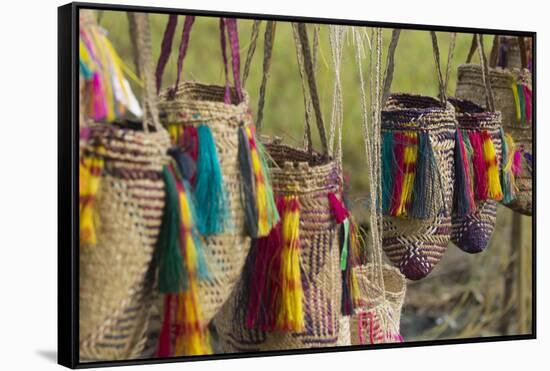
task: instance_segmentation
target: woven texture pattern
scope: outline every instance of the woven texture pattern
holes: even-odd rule
[[[338,168],[333,160],[328,162],[314,153],[310,154],[275,142],[266,143],[266,149],[277,165],[272,170],[273,189],[276,196],[297,195],[301,206],[299,226],[300,234],[300,262],[303,292],[303,305],[305,324],[305,330],[299,333],[277,332],[265,332],[255,329],[248,329],[234,295],[224,306],[214,321],[220,340],[220,345],[223,352],[255,351],[279,349],[292,349],[338,345],[341,292],[341,273],[339,269],[339,255],[337,226],[332,216],[327,196],[329,192],[337,193],[340,189]]]
[[[218,154],[224,184],[227,191],[230,210],[230,219],[232,224],[230,230],[221,234],[207,237],[204,243],[208,269],[211,274],[211,280],[200,282],[199,287],[199,295],[204,321],[209,322],[227,299],[240,275],[250,247],[250,239],[245,232],[245,217],[241,199],[242,178],[239,167],[238,154],[238,133],[239,127],[252,124],[252,118],[249,112],[248,94],[244,93],[244,99],[240,104],[224,104],[224,86],[208,85],[195,82],[184,82],[179,85],[174,98],[169,100],[167,93],[163,95],[159,104],[163,125],[206,125],[211,129]],[[232,88],[232,102],[237,102],[237,98]]]
[[[452,219],[451,241],[463,250],[469,253],[477,253],[483,251],[488,245],[496,224],[497,201],[491,200],[484,200],[476,202],[476,210],[471,214],[464,216],[460,216],[453,212]],[[501,120],[500,112],[491,112],[485,111],[480,107],[470,102],[456,99],[450,99],[451,103],[455,106],[456,117],[458,124],[458,129],[465,133],[488,131],[495,148],[497,164],[500,171],[502,164],[502,139],[500,134]]]
[[[386,265],[382,266],[382,273],[384,285],[384,289],[380,288],[376,283],[375,274],[375,270],[380,269],[370,262],[368,265],[354,267],[358,279],[361,299],[359,308],[351,318],[350,325],[351,343],[355,345],[360,344],[370,344],[394,342],[399,340],[388,337],[391,334],[398,334],[400,322],[401,310],[406,294],[406,282],[405,278],[396,268]]]
[[[453,108],[449,104],[445,109],[441,107],[441,103],[433,98],[415,95],[401,94],[393,94],[389,98],[385,108],[382,112],[382,132],[416,131],[428,133],[431,141],[436,162],[439,170],[437,186],[432,193],[438,201],[433,203],[432,207],[438,207],[432,218],[424,219],[418,219],[384,216],[383,247],[386,254],[407,278],[415,280],[425,277],[441,259],[450,240],[453,185],[453,165],[454,133],[456,125]]]
[[[531,88],[531,73],[527,70],[512,70],[497,68],[489,70],[490,82],[494,97],[496,111],[500,111],[502,115],[502,125],[505,132],[511,134],[517,146],[522,147],[527,153],[532,153],[532,124],[519,122],[517,118],[516,105],[512,85],[519,78]],[[458,67],[458,79],[456,93],[456,97],[469,100],[483,107],[486,105],[486,95],[483,87],[481,66],[473,64],[463,64]],[[532,175],[530,169],[524,167],[520,175],[516,177],[516,184],[518,188],[515,201],[506,205],[516,211],[526,215],[532,215]]]
[[[168,134],[164,132],[145,133],[137,130],[113,126],[91,126],[89,140],[82,150],[84,155],[102,156],[105,161],[105,167],[97,200],[98,242],[96,246],[80,246],[80,354],[83,359],[121,359],[137,357],[144,347],[144,333],[151,308],[151,291],[146,285],[146,276],[159,232],[164,204],[164,185],[160,175],[166,159],[165,152],[169,144]],[[95,151],[100,147],[105,149],[100,152]]]

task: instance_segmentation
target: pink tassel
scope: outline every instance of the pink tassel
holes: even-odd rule
[[[348,211],[343,204],[336,196],[334,193],[328,193],[328,197],[332,213],[337,223],[337,224],[341,224],[345,219],[349,217],[349,213]]]
[[[519,149],[515,151],[512,166],[512,171],[514,175],[515,176],[519,176],[521,173],[521,156],[522,158],[521,150]]]
[[[101,80],[99,73],[95,72],[92,78],[93,100],[93,105],[94,109],[93,116],[95,120],[99,121],[104,119],[107,115],[107,110],[104,92]]]
[[[473,132],[468,133],[471,145],[472,145],[473,153],[472,159],[474,168],[474,178],[476,198],[479,200],[486,200],[488,196],[488,184],[486,163],[484,158],[483,145],[482,139],[480,133],[472,131]]]
[[[528,86],[524,85],[522,85],[523,93],[525,103],[526,121],[531,123],[532,119],[532,93]]]

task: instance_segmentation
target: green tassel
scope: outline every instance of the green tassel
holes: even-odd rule
[[[187,276],[181,252],[179,233],[180,224],[179,203],[175,180],[166,165],[163,169],[163,176],[165,184],[165,203],[163,217],[156,252],[159,269],[159,291],[162,293],[175,293],[179,292],[181,288],[185,288],[187,284],[186,279]]]

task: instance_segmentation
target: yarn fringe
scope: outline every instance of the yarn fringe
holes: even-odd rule
[[[517,186],[515,182],[515,175],[513,171],[513,165],[514,155],[516,151],[516,147],[513,139],[510,134],[505,134],[502,128],[500,128],[500,133],[502,144],[502,162],[501,182],[503,190],[503,203],[506,204],[510,203],[515,200],[516,196]]]
[[[278,329],[293,332],[303,331],[304,326],[304,316],[302,304],[303,294],[301,279],[299,247],[299,232],[300,204],[297,196],[285,196],[285,206],[282,219],[282,242],[280,278],[281,290],[276,323]]]
[[[455,177],[456,181],[455,186],[455,204],[454,208],[459,216],[464,216],[474,212],[476,208],[473,189],[473,180],[472,175],[470,172],[470,160],[464,142],[461,130],[456,130],[455,141]]]
[[[255,238],[267,236],[273,227],[279,221],[279,214],[276,208],[270,181],[268,176],[269,168],[265,159],[265,154],[259,146],[255,136],[255,129],[253,125],[239,128],[239,164],[241,173],[243,176],[243,187],[246,221],[247,228],[251,237]]]
[[[229,203],[224,184],[218,156],[213,136],[210,128],[206,125],[201,125],[197,128],[198,140],[197,171],[194,192],[197,204],[202,206],[198,210],[198,227],[201,234],[206,236],[219,234],[225,232],[228,228],[230,214]]]
[[[101,175],[105,161],[100,157],[92,156],[81,157],[79,168],[79,238],[81,244],[93,246],[97,245],[96,224],[97,224],[95,206],[96,198],[100,188]],[[102,150],[102,146],[97,148],[100,153]]]
[[[159,356],[210,354],[212,352],[207,328],[202,317],[202,311],[198,296],[198,282],[209,279],[203,246],[199,237],[195,223],[196,214],[188,183],[181,178],[176,166],[171,163],[163,169],[166,193],[165,209],[159,237],[157,252],[157,258],[159,262],[159,291],[166,294],[164,318],[157,350]],[[176,327],[175,348],[171,348],[171,330]]]
[[[382,208],[385,215],[423,219],[430,218],[438,212],[439,204],[435,193],[438,188],[439,174],[429,134],[425,132],[406,131],[402,132],[385,132],[382,137]]]
[[[491,137],[485,129],[481,134],[483,141],[483,149],[485,162],[487,171],[488,189],[488,198],[490,199],[499,201],[502,200],[503,196],[500,180],[498,164],[496,153]]]

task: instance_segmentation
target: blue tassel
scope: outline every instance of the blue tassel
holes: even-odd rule
[[[195,196],[197,204],[199,208],[197,211],[197,223],[199,231],[205,236],[223,233],[228,227],[229,208],[227,196],[225,190],[217,152],[213,136],[210,128],[206,125],[202,125],[197,128],[199,145],[197,163],[197,170],[195,188]]]
[[[429,134],[425,132],[418,132],[418,145],[417,160],[415,178],[413,189],[412,206],[410,212],[411,216],[418,219],[426,219],[434,216],[437,211],[434,202],[434,193],[436,189],[436,183],[438,174],[435,162],[435,158],[430,139]]]
[[[191,156],[177,147],[173,147],[168,150],[168,154],[174,159],[177,165],[179,171],[183,179],[187,180],[191,180],[195,173],[196,169],[196,165]]]
[[[393,179],[392,175],[393,171],[393,167],[395,163],[393,147],[394,147],[393,132],[384,132],[382,135],[382,211],[386,214],[389,210],[391,205],[391,201],[393,186]]]
[[[199,280],[208,280],[211,278],[206,261],[205,252],[205,247],[202,242],[202,240],[198,232],[197,225],[193,225],[191,229],[192,236],[194,241],[197,253],[197,275]],[[193,221],[197,221],[197,211],[195,206],[196,202],[191,191],[191,187],[187,180],[183,180],[183,185],[186,195],[189,199],[189,205],[191,216]]]

